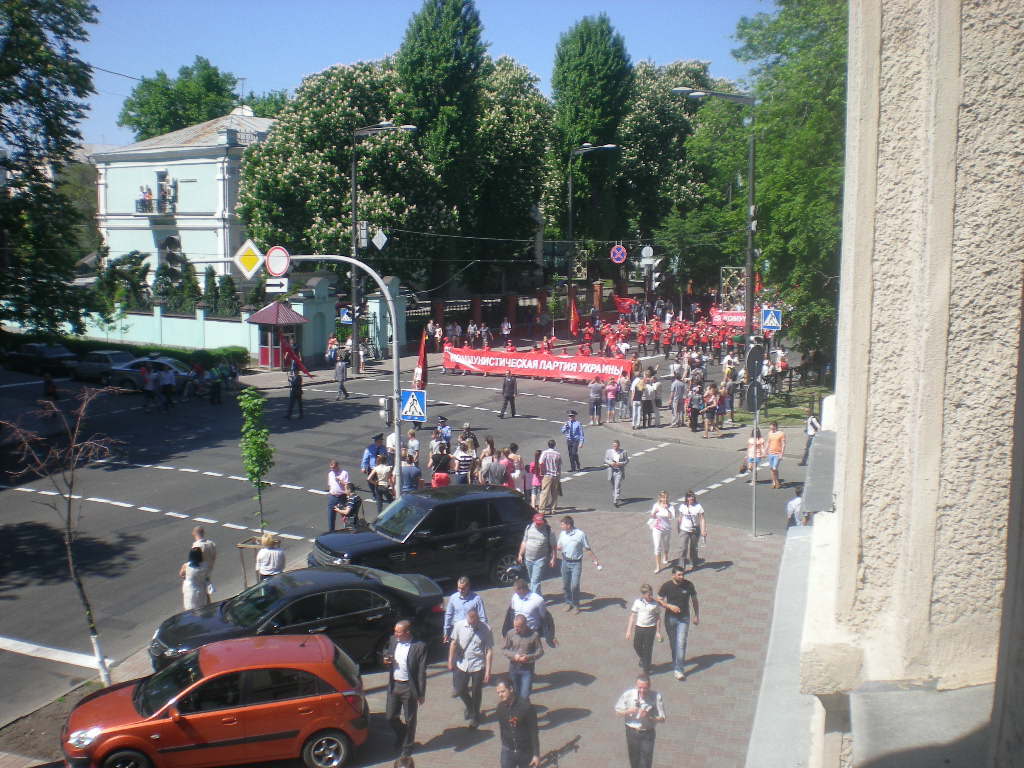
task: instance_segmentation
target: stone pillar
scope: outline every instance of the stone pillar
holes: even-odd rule
[[[431,303],[432,313],[433,318],[436,323],[442,326],[445,324],[445,301],[442,299],[433,299]]]
[[[471,297],[470,314],[472,320],[478,324],[482,321],[482,300],[480,296],[476,295]]]
[[[200,301],[195,305],[195,314],[197,327],[196,340],[196,346],[200,349],[206,349],[205,320],[206,322],[207,306],[205,303]]]
[[[163,335],[162,320],[165,301],[161,299],[154,299],[152,303],[153,319],[154,325],[153,334],[155,343],[159,345],[163,345]]]
[[[592,305],[597,308],[599,312],[603,309],[603,281],[599,280],[593,282],[592,289],[593,289],[592,298]]]
[[[1022,271],[1018,228],[998,225],[1008,211],[1024,210],[1019,138],[1024,62],[1019,55],[1021,10],[1016,0],[976,3],[959,0],[852,0],[850,6],[847,131],[837,369],[835,512],[818,515],[815,526],[801,658],[802,690],[818,696],[824,710],[816,765],[835,764],[835,738],[851,690],[883,681],[953,689],[994,682],[1007,564],[1007,522],[1011,513],[1010,487],[1020,483],[1020,460],[992,447],[992,425],[972,411],[978,371],[1005,371],[1021,350]],[[1003,733],[1020,748],[1022,715],[1021,624],[1024,611],[1017,612],[1000,684],[1009,730]],[[998,404],[1020,405],[1006,387]],[[1010,558],[1020,550],[1010,541]],[[1012,589],[1006,599],[1021,600]]]

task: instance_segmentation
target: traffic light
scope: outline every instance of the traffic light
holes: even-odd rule
[[[379,397],[378,401],[380,408],[379,415],[388,427],[394,425],[394,398],[390,396]]]
[[[666,256],[656,261],[653,266],[651,274],[651,290],[655,294],[666,279],[669,266],[669,257]]]

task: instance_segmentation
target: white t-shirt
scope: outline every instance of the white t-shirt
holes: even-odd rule
[[[692,506],[684,504],[679,507],[677,511],[680,531],[686,533],[700,531],[700,526],[699,517],[705,513],[702,507],[699,503]]]
[[[394,668],[393,676],[396,681],[409,681],[408,656],[411,646],[411,642],[398,642],[396,645],[393,662]]]
[[[787,504],[787,517],[792,519],[799,524],[803,506],[803,502],[802,497],[793,497]]]
[[[640,598],[634,600],[631,610],[636,616],[635,627],[652,627],[656,626],[660,613],[660,605],[652,599],[649,603]]]

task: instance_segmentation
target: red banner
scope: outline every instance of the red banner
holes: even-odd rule
[[[733,326],[742,328],[745,323],[745,312],[741,310],[737,311],[727,311],[711,309],[711,319],[712,325],[720,326],[721,325]]]
[[[627,314],[632,310],[633,305],[637,303],[636,300],[628,297],[620,297],[613,294],[612,299],[616,306],[616,309],[619,314]]]
[[[506,370],[511,370],[514,375],[558,379],[568,379],[588,381],[595,377],[604,380],[611,376],[618,377],[623,370],[628,376],[630,369],[629,360],[582,355],[571,357],[530,352],[520,353],[464,348],[447,348],[443,355],[443,368],[447,370],[467,370],[475,372],[503,375]]]

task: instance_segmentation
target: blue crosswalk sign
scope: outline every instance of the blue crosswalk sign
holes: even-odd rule
[[[426,390],[406,390],[402,389],[401,394],[399,416],[400,420],[412,422],[427,422]]]
[[[782,311],[778,309],[761,309],[761,330],[778,331],[782,329]]]

